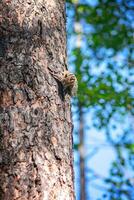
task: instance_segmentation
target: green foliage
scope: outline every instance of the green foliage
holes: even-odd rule
[[[109,199],[132,199],[128,191],[132,187],[129,181],[125,179],[125,176],[121,169],[127,167],[128,164],[134,170],[134,140],[129,139],[127,138],[132,138],[132,128],[128,123],[127,128],[123,129],[120,137],[116,139],[112,137],[111,129],[116,131],[117,123],[119,121],[124,125],[127,116],[134,117],[134,36],[133,38],[134,20],[134,2],[131,0],[117,0],[113,1],[109,0],[88,1],[88,0],[83,1],[77,0],[67,0],[68,28],[68,45],[70,49],[68,53],[69,61],[69,65],[74,67],[74,70],[78,79],[79,85],[78,96],[74,104],[76,106],[80,105],[87,110],[91,109],[94,113],[93,120],[93,125],[97,128],[102,128],[106,130],[106,135],[108,140],[114,147],[117,153],[117,159],[112,165],[110,173],[110,177],[107,181],[111,187],[109,190],[110,195]],[[123,159],[122,151],[127,152],[127,156]],[[127,189],[123,190],[125,186]]]
[[[122,115],[122,109],[124,109],[124,114],[129,113],[134,114],[134,94],[132,93],[132,89],[134,82],[134,78],[132,79],[129,77],[134,75],[134,70],[132,65],[133,61],[132,49],[133,39],[132,34],[133,34],[131,21],[133,17],[132,12],[133,6],[131,1],[119,1],[101,0],[96,3],[95,7],[83,2],[73,1],[69,1],[68,6],[73,11],[70,18],[72,27],[74,27],[71,32],[71,37],[73,34],[76,41],[79,36],[81,37],[81,44],[82,45],[78,46],[74,44],[72,48],[71,54],[72,60],[69,64],[74,66],[77,78],[79,83],[78,98],[79,102],[85,107],[93,106],[99,105],[99,109],[95,108],[95,114],[100,118],[104,118],[105,110],[107,113],[107,107],[111,107],[108,114],[107,119],[111,118],[114,112],[121,112]],[[80,28],[75,28],[76,24]]]

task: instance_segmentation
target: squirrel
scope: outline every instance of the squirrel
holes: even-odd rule
[[[54,78],[60,82],[61,82],[61,83],[63,86],[64,91],[70,95],[72,97],[77,95],[78,85],[77,79],[75,75],[67,70],[65,70],[60,74],[58,74],[54,72],[49,68],[48,68],[50,73],[51,73]]]

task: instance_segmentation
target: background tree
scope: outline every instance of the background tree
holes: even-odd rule
[[[133,169],[133,146],[134,146],[132,121],[134,112],[134,100],[133,85],[134,81],[133,76],[134,72],[133,63],[134,65],[133,56],[133,20],[134,4],[132,0],[120,1],[102,0],[96,1],[84,0],[86,1],[70,0],[67,4],[68,26],[68,51],[69,63],[73,70],[75,71],[79,81],[79,87],[78,98],[73,101],[73,104],[77,113],[79,114],[82,106],[84,116],[88,112],[92,113],[92,124],[88,123],[89,127],[93,126],[100,131],[104,130],[107,143],[115,149],[116,159],[112,165],[109,173],[109,177],[100,177],[95,173],[94,169],[87,170],[84,166],[85,172],[85,187],[81,185],[81,189],[86,188],[84,192],[89,193],[89,189],[87,179],[88,176],[92,174],[92,178],[98,177],[106,181],[105,187],[98,187],[98,189],[104,189],[104,197],[108,199],[131,199],[133,196],[132,192],[133,186],[132,181],[133,177],[131,173]],[[80,158],[81,156],[80,148],[82,144],[78,143],[74,146],[80,153]],[[127,177],[125,171],[129,170],[131,175]],[[97,147],[98,148],[103,148],[103,144]],[[85,133],[85,126],[83,125]],[[86,197],[84,198],[88,199],[90,198]],[[75,132],[80,132],[76,130]]]
[[[2,0],[0,3],[0,90],[0,200],[11,200],[15,199],[26,200],[40,199],[47,200],[74,199],[73,182],[72,155],[72,126],[70,112],[70,97],[63,94],[63,89],[59,82],[57,82],[49,72],[48,67],[56,72],[60,72],[65,69],[66,61],[66,44],[65,21],[65,6],[64,1],[58,0],[53,0],[49,1],[45,0],[28,0],[18,1],[14,0],[10,1]]]

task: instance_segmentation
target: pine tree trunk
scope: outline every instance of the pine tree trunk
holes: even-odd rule
[[[73,179],[72,156],[72,126],[70,112],[70,99],[68,95],[64,96],[62,87],[52,76],[49,72],[48,67],[57,72],[64,71],[66,64],[66,46],[65,23],[65,4],[64,0],[2,0],[0,3],[0,200],[74,200]]]
[[[79,133],[80,145],[79,149],[80,163],[79,168],[80,166],[80,200],[84,200],[88,199],[86,197],[86,184],[85,169],[85,156],[84,141],[84,119],[82,118],[84,118],[83,114],[84,116],[83,112],[82,107],[79,103],[78,109],[79,107]]]

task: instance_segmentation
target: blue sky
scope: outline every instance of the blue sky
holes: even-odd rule
[[[93,125],[94,118],[93,113],[93,109],[87,107],[86,113],[84,116],[84,121],[85,125],[84,132],[85,143],[84,144],[85,150],[85,154],[87,173],[87,185],[88,195],[89,195],[87,200],[103,200],[102,196],[104,192],[104,189],[108,186],[100,179],[108,176],[110,167],[112,162],[116,159],[116,155],[115,150],[108,142],[106,137],[105,130],[97,130]],[[113,138],[118,141],[124,130],[131,126],[132,130],[134,130],[133,122],[133,118],[127,114],[122,117],[117,112],[113,118],[113,122],[111,119],[111,125],[109,126],[109,130]],[[86,49],[86,44],[84,39],[79,35],[77,38],[73,35],[68,36],[68,58],[69,68],[73,73],[74,69],[73,61],[74,57],[71,55],[71,51],[74,46],[85,47],[82,49]],[[74,151],[74,155],[75,163],[74,161],[75,178],[76,200],[79,200],[79,181],[79,155],[77,151]],[[106,71],[106,64],[107,60],[105,59],[99,66],[99,68],[95,68],[96,60],[92,59],[89,61],[90,69],[90,74],[95,75],[97,74],[98,76],[102,73]],[[79,125],[77,119],[78,117],[76,112],[76,108],[72,106],[73,117],[74,129],[74,143],[79,143],[78,128]],[[123,52],[118,52],[114,58],[111,58],[117,61],[121,65],[124,60],[128,54],[127,48],[122,51]],[[72,21],[73,11],[68,11],[67,25],[68,35],[70,30],[72,31],[74,21]],[[89,0],[84,0],[83,2],[89,3],[90,5],[95,6],[98,1],[94,0],[95,1]],[[131,170],[125,168],[126,176],[132,177],[133,174]],[[120,73],[123,77],[128,76],[128,71],[123,69]],[[91,26],[85,27],[84,25],[84,31],[90,32],[92,28]],[[75,28],[80,30],[82,28],[80,24],[75,24]],[[122,90],[122,85],[117,85],[115,86],[118,90]],[[113,123],[116,127],[116,130],[111,128]],[[112,50],[108,49],[106,53],[110,54]],[[83,81],[87,78],[84,76]],[[87,52],[88,54],[93,53],[91,52]],[[87,159],[88,156],[91,159]],[[132,79],[134,77],[129,77]],[[132,133],[131,136],[132,138]]]
[[[87,188],[87,192],[88,196],[87,200],[98,200],[99,198],[102,200],[102,196],[105,192],[105,189],[107,189],[107,186],[102,179],[103,179],[108,177],[111,164],[116,158],[116,154],[115,150],[109,143],[106,138],[105,131],[103,130],[98,130],[92,126],[93,119],[92,118],[92,111],[91,113],[90,111],[85,114],[84,119],[85,126],[84,133],[85,142],[84,143],[84,151],[86,163],[87,173],[86,171],[87,179],[87,183],[86,181]],[[75,182],[76,200],[79,200],[80,181],[79,172],[79,154],[75,149],[74,154],[74,164],[75,178]],[[79,141],[78,131],[79,125],[77,119],[76,121],[77,117],[76,109],[72,107],[73,116],[74,130],[75,134],[74,135],[74,143],[78,143]],[[117,134],[122,132],[122,128],[125,128],[125,126],[131,125],[131,121],[129,117],[129,116],[124,119],[126,123],[121,124],[117,123],[118,128],[118,132],[113,136],[117,136],[119,135]],[[125,172],[127,177],[131,177],[133,176],[133,172],[128,168],[129,169],[125,169]],[[91,127],[89,128],[85,128],[89,126]]]

